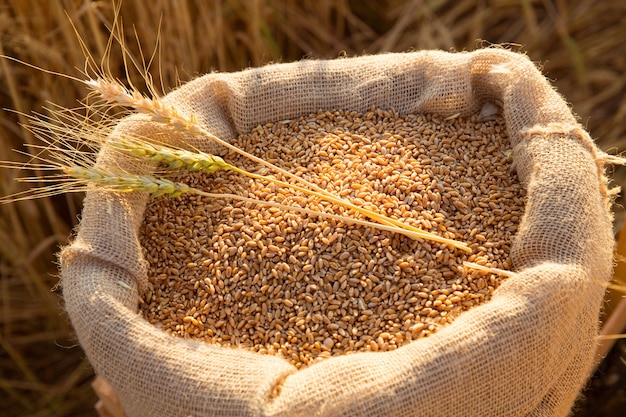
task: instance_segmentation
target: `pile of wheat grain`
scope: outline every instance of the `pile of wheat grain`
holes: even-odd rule
[[[469,254],[441,244],[321,218],[227,199],[211,199],[190,193],[174,199],[164,196],[149,203],[140,235],[149,267],[149,289],[143,296],[141,307],[145,319],[175,336],[190,337],[221,345],[238,346],[264,353],[279,354],[301,367],[328,356],[360,351],[387,351],[430,334],[466,309],[488,300],[501,278],[462,267],[463,260],[502,269],[510,268],[508,253],[524,208],[524,192],[511,168],[510,146],[502,120],[478,123],[476,117],[448,119],[427,115],[401,116],[392,111],[373,110],[365,114],[340,111],[322,112],[296,120],[265,124],[233,141],[237,146],[346,199],[437,234],[468,243],[474,252]],[[360,217],[349,210],[267,182],[253,180],[233,172],[221,171],[211,174],[181,174],[188,184],[215,193],[230,193],[327,212]],[[231,151],[224,159],[249,171],[273,176],[272,172]]]

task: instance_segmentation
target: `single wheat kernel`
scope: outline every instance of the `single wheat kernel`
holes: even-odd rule
[[[145,318],[174,336],[193,338],[228,346],[235,345],[266,354],[280,355],[301,368],[323,358],[358,351],[388,351],[431,334],[465,310],[488,300],[503,278],[464,268],[463,261],[500,269],[511,268],[508,253],[524,208],[524,195],[506,154],[510,147],[502,120],[478,123],[475,117],[445,119],[431,115],[402,115],[380,109],[362,114],[345,111],[327,111],[283,123],[267,124],[235,139],[232,143],[358,205],[445,237],[468,243],[474,253],[458,252],[444,245],[354,225],[231,200],[213,200],[195,195],[155,199],[148,205],[140,236],[149,268],[149,287],[140,306]],[[177,180],[210,192],[239,194],[263,200],[360,218],[358,213],[270,183],[222,171],[211,174],[183,174]],[[271,175],[267,169],[231,151],[222,157],[229,163],[255,173]],[[275,178],[288,182],[294,181],[275,174]]]

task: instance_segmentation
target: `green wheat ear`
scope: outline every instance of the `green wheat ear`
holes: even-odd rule
[[[136,157],[155,163],[163,164],[169,169],[175,170],[183,168],[189,171],[195,172],[199,171],[207,173],[211,173],[220,170],[230,170],[236,168],[226,162],[221,157],[201,152],[193,152],[181,149],[177,149],[153,144],[141,140],[124,138],[117,138],[106,143],[114,148],[128,153]]]
[[[348,224],[353,224],[375,228],[384,231],[402,233],[414,239],[422,237],[411,232],[392,226],[379,224],[367,221],[293,206],[289,206],[273,202],[254,199],[234,194],[211,193],[163,178],[158,178],[151,176],[130,174],[117,169],[109,169],[97,166],[86,167],[78,166],[68,166],[62,168],[63,172],[74,180],[75,185],[79,185],[81,190],[96,189],[117,192],[147,192],[153,198],[164,196],[175,198],[185,194],[194,194],[215,199],[220,198],[227,198],[254,204],[278,208],[284,211],[294,211],[313,216],[341,221]]]

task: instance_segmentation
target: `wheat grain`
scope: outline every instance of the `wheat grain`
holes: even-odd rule
[[[221,345],[234,345],[265,353],[279,354],[300,367],[330,356],[363,350],[386,351],[432,333],[465,309],[486,301],[505,275],[492,273],[509,269],[508,251],[522,211],[522,189],[507,175],[510,165],[501,125],[490,122],[485,126],[461,118],[445,121],[432,117],[400,117],[390,112],[375,111],[366,115],[338,111],[321,113],[287,123],[270,123],[236,139],[237,146],[301,175],[311,182],[361,205],[376,206],[382,214],[399,218],[442,236],[467,241],[474,254],[459,253],[439,244],[359,227],[333,219],[320,219],[224,199],[205,200],[196,195],[155,201],[148,206],[140,237],[150,269],[150,289],[143,296],[142,310],[146,319],[173,335],[196,338]],[[186,173],[178,180],[211,192],[244,194],[264,201],[287,203],[329,213],[344,213],[346,208],[258,179],[251,181],[231,171],[218,171],[209,176]],[[264,170],[234,151],[223,158],[253,174]],[[181,320],[185,317],[194,317],[203,328]]]

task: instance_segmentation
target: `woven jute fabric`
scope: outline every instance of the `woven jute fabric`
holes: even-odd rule
[[[609,201],[600,153],[562,98],[526,56],[494,47],[473,52],[455,53],[429,51],[277,64],[230,74],[209,74],[190,81],[164,98],[183,114],[194,114],[206,130],[227,141],[266,122],[297,118],[321,110],[342,109],[366,113],[371,107],[395,109],[399,113],[436,113],[444,116],[476,114],[486,102],[500,104],[513,148],[513,158],[520,181],[527,190],[527,204],[510,254],[516,275],[504,281],[488,302],[467,311],[431,337],[416,340],[396,350],[383,353],[366,352],[330,358],[298,371],[282,358],[168,336],[138,315],[138,298],[148,279],[137,234],[148,197],[141,193],[120,194],[92,191],[86,197],[81,223],[73,243],[61,252],[62,281],[65,304],[81,345],[95,369],[119,394],[127,416],[566,416],[591,369],[604,286],[611,274],[613,241]],[[144,117],[127,118],[112,132],[158,136],[160,140],[182,141],[179,135]],[[207,151],[215,147],[210,139],[188,138],[193,146]],[[103,152],[99,163],[117,163],[115,154]]]

